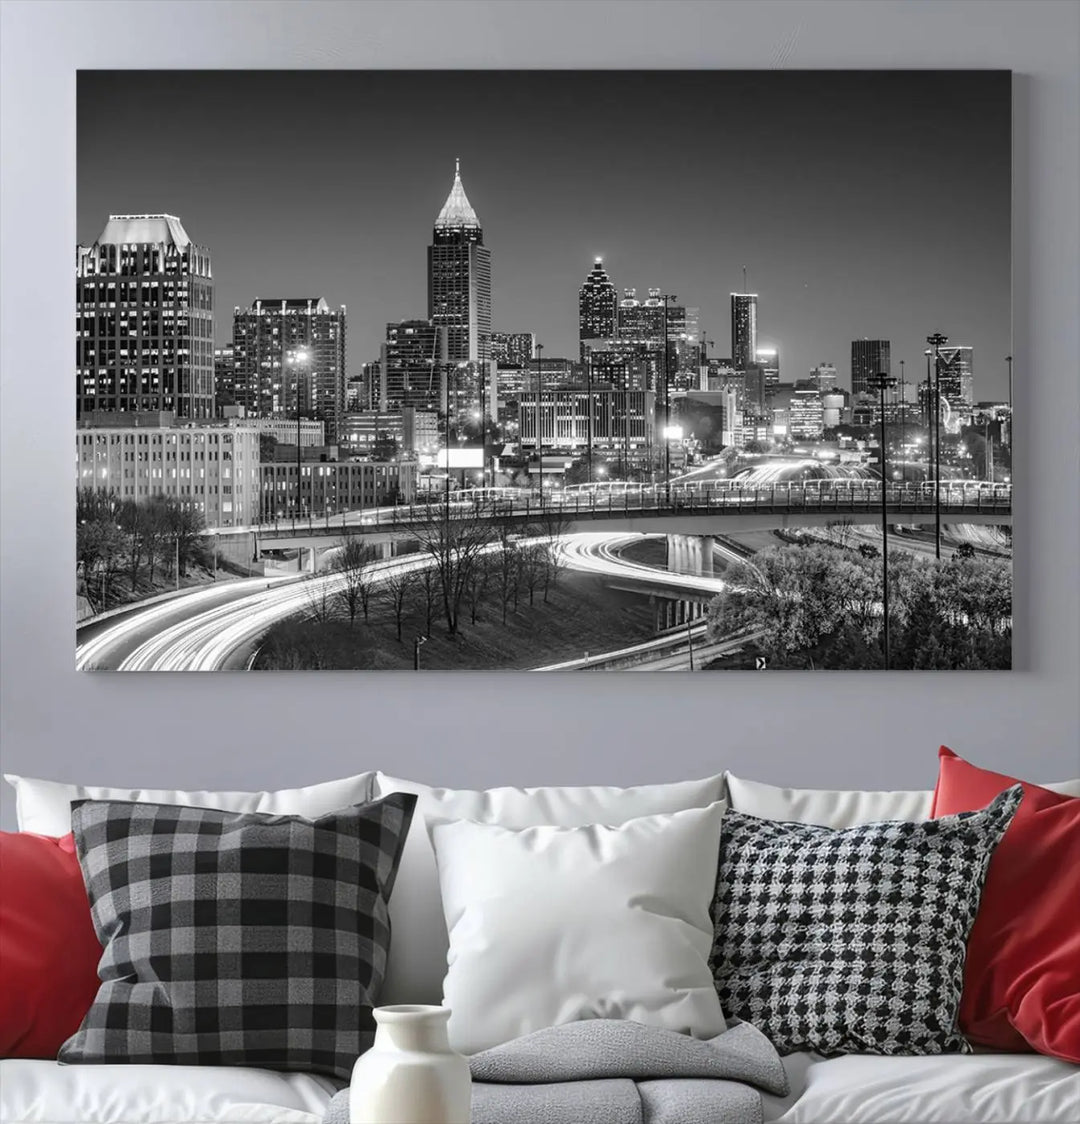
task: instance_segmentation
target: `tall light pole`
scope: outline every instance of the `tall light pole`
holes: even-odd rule
[[[587,443],[587,481],[590,485],[593,480],[592,458],[593,454],[593,406],[592,383],[592,346],[586,346],[586,420],[587,428],[586,433]]]
[[[884,372],[879,372],[868,377],[868,384],[879,392],[880,426],[881,515],[882,523],[882,639],[883,665],[886,670],[890,669],[889,614],[888,545],[887,485],[888,481],[886,443],[886,390],[895,387],[897,379]]]
[[[941,557],[941,477],[940,469],[941,447],[941,408],[940,385],[940,348],[948,341],[948,337],[938,332],[927,337],[927,341],[933,349],[934,361],[934,382],[933,395],[936,438],[934,444],[935,510],[935,557],[939,562]]]
[[[670,453],[671,439],[669,433],[671,427],[670,410],[670,386],[668,350],[669,346],[668,333],[668,309],[670,294],[663,293],[663,331],[662,335],[664,392],[664,429],[665,451],[665,490],[666,502],[670,505]]]
[[[537,353],[537,392],[536,415],[539,493],[541,502],[543,504],[543,445],[542,422],[542,398],[543,392],[542,387],[543,381],[542,360],[543,344],[538,343],[534,346]]]
[[[1007,355],[1006,360],[1008,371],[1008,380],[1009,434],[1008,444],[1010,451],[1010,456],[1013,445],[1013,359],[1012,355]]]
[[[905,362],[902,358],[899,362],[901,371],[899,384],[900,388],[900,395],[899,406],[901,429],[901,483],[906,485],[906,462],[904,458],[906,442],[906,410],[905,379],[904,374]]]
[[[310,357],[307,349],[300,349],[289,355],[288,361],[295,369],[296,435],[296,450],[297,482],[295,512],[295,518],[299,519],[302,513],[301,508],[302,476],[301,437],[301,414],[300,375],[299,364],[308,362]]]

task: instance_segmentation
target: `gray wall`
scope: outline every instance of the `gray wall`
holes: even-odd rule
[[[2,10],[2,477],[2,749],[4,770],[87,782],[195,787],[278,787],[379,766],[428,781],[459,785],[655,781],[729,768],[773,782],[827,786],[930,786],[941,741],[989,766],[1048,780],[1080,772],[1080,601],[1078,597],[1078,452],[1080,441],[1078,338],[1078,94],[1080,6],[1067,0],[720,3],[506,2],[482,3],[56,3],[7,1]],[[75,69],[127,67],[1002,67],[1016,70],[1014,259],[1017,434],[1017,670],[1009,674],[827,673],[532,677],[522,674],[338,674],[108,676],[73,671],[72,315]],[[2,822],[13,826],[12,804],[5,791]]]

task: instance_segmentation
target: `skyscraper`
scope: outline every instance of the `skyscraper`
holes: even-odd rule
[[[676,391],[700,389],[702,378],[702,346],[698,329],[698,309],[679,304],[675,296],[669,294],[666,301],[661,288],[650,288],[646,300],[638,301],[635,288],[627,288],[617,308],[618,339],[625,344],[635,344],[648,355],[647,388],[657,390],[663,399],[665,377],[667,386]],[[600,349],[593,346],[594,354]]]
[[[595,339],[609,339],[615,337],[617,329],[617,292],[601,261],[598,257],[579,292],[579,335],[581,360],[584,361],[586,348],[585,341]]]
[[[838,373],[835,365],[828,363],[820,363],[811,371],[810,382],[822,393],[827,393],[835,390],[838,379]]]
[[[449,357],[452,362],[489,360],[492,314],[491,269],[490,250],[483,245],[483,231],[478,218],[464,191],[458,160],[452,188],[435,222],[432,243],[428,249],[428,273],[429,319],[434,325],[447,328]]]
[[[495,360],[501,367],[522,367],[535,357],[535,335],[531,332],[513,333],[493,332],[491,338],[491,359]]]
[[[324,298],[256,299],[248,309],[234,309],[233,340],[234,386],[235,401],[255,417],[312,417],[324,421],[328,443],[336,442],[338,426],[346,405],[346,306],[332,310]]]
[[[974,404],[973,383],[973,347],[964,345],[949,345],[940,348],[940,391],[954,409],[963,406],[970,406]]]
[[[731,293],[731,352],[734,365],[737,370],[745,370],[756,361],[757,351],[757,294],[743,293]]]
[[[214,350],[214,374],[215,410],[219,416],[223,407],[234,405],[236,401],[235,392],[235,355],[233,346],[229,344]]]
[[[890,374],[890,341],[879,339],[853,340],[851,346],[851,389],[853,397],[868,396],[874,395],[870,382],[871,377],[878,373]]]
[[[171,411],[183,419],[212,418],[214,410],[213,284],[209,251],[192,243],[178,217],[162,214],[112,215],[94,244],[77,248],[76,314],[76,416],[93,411]]]
[[[373,403],[379,410],[398,410],[408,406],[438,410],[442,408],[446,391],[449,329],[423,320],[411,320],[387,324],[385,341],[381,349],[378,381],[373,390]]]

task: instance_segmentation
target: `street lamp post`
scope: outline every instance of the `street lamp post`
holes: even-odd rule
[[[593,480],[592,458],[593,454],[593,412],[594,408],[592,390],[592,346],[586,346],[586,396],[587,480],[590,485]]]
[[[886,390],[895,387],[897,380],[886,373],[880,372],[869,377],[868,384],[879,392],[880,426],[881,517],[882,521],[882,639],[883,665],[887,671],[890,667],[888,552],[887,475],[886,432]]]
[[[418,635],[414,639],[414,670],[418,671],[421,669],[420,664],[420,646],[427,641],[427,637]]]
[[[941,477],[940,468],[941,446],[941,407],[940,384],[940,348],[948,341],[948,337],[938,332],[927,337],[927,341],[933,349],[934,359],[934,381],[933,396],[935,419],[934,466],[935,488],[935,557],[939,562],[941,557]]]
[[[905,362],[902,358],[899,362],[901,372],[899,385],[900,389],[899,406],[901,433],[901,483],[906,485],[906,462],[905,458],[906,436],[906,422],[905,367]]]
[[[301,397],[299,364],[308,362],[310,356],[306,349],[300,349],[288,357],[288,362],[296,368],[295,387],[296,417],[296,453],[297,481],[295,511],[295,520],[299,520],[302,514],[302,467],[301,444]]]

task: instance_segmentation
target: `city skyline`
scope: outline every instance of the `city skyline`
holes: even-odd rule
[[[818,362],[836,363],[842,385],[850,384],[846,355],[854,338],[890,338],[893,358],[918,372],[927,332],[939,330],[974,350],[976,399],[1005,398],[1009,341],[1009,153],[1007,73],[624,73],[376,72],[301,74],[83,73],[79,77],[79,240],[93,242],[110,213],[161,211],[179,215],[194,241],[214,255],[215,344],[231,342],[232,307],[268,297],[315,295],[349,308],[349,376],[377,357],[387,322],[423,317],[426,307],[424,255],[433,222],[452,182],[455,157],[493,253],[493,330],[534,333],[548,356],[576,356],[579,288],[599,255],[617,289],[663,286],[700,310],[700,325],[715,357],[728,354],[729,292],[746,289],[759,294],[758,341],[781,349],[784,381],[807,377]],[[390,143],[435,83],[461,119],[430,145],[398,145],[378,175],[347,176],[364,141]],[[242,107],[264,96],[272,81],[288,121],[303,108],[307,137],[284,154],[265,142],[262,118],[240,116],[251,126],[240,131],[196,110],[205,98]],[[698,144],[692,123],[715,121],[729,102],[747,109],[754,136],[782,138],[785,146],[763,161],[760,145],[735,169],[726,163],[727,144]],[[157,99],[125,96],[135,78],[196,106],[168,135],[152,127]],[[628,142],[612,135],[647,136],[656,116],[668,122],[662,162],[628,159]],[[594,137],[581,192],[580,107],[587,94]],[[521,141],[543,136],[548,156],[533,169]],[[117,128],[141,137],[140,146],[110,149],[107,139]],[[743,135],[747,116],[724,117],[729,133]],[[814,113],[800,108],[799,89],[813,86]],[[318,115],[300,94],[321,89]],[[490,110],[486,133],[473,111],[482,104]],[[687,107],[682,119],[667,112],[672,100]],[[327,134],[339,137],[336,149],[319,143]],[[622,100],[632,78],[637,97]]]

